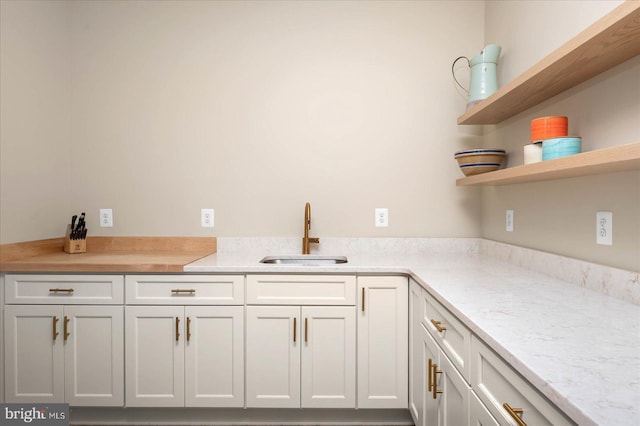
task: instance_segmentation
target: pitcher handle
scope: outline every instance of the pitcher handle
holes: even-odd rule
[[[461,56],[457,58],[453,62],[451,70],[452,74],[452,75],[456,84],[466,92],[469,93],[469,90],[462,86],[457,79],[455,75],[454,68],[458,60],[463,59],[463,58],[467,60],[468,65],[470,68],[470,59],[465,56]]]

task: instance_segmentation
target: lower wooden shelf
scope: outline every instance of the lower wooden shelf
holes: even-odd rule
[[[617,146],[581,153],[557,159],[544,161],[536,163],[508,168],[456,180],[456,186],[481,185],[500,185],[522,183],[591,175],[633,170],[640,170],[640,142]]]

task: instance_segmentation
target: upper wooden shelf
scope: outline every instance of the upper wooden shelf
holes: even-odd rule
[[[477,185],[499,185],[520,183],[599,174],[633,170],[640,170],[640,142],[586,152],[565,157],[526,165],[512,167],[482,174],[470,176],[456,181],[456,186]]]
[[[619,6],[512,81],[506,84],[488,98],[472,107],[464,114],[458,118],[458,124],[496,124],[536,105],[603,72],[631,58],[640,54],[640,1],[627,0]]]

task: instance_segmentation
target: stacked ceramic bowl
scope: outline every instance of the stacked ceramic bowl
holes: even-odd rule
[[[497,170],[501,165],[506,155],[505,150],[495,149],[474,149],[472,150],[468,150],[456,152],[454,157],[457,161],[462,172],[467,176],[474,175]]]
[[[568,119],[564,116],[549,116],[537,118],[531,121],[531,143],[524,146],[524,163],[528,164],[551,159],[559,158],[581,152],[581,137],[568,137]]]

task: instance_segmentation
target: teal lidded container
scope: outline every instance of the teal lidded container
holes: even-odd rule
[[[547,139],[542,142],[542,160],[549,160],[563,157],[579,153],[581,152],[581,137],[559,137],[557,138]]]

